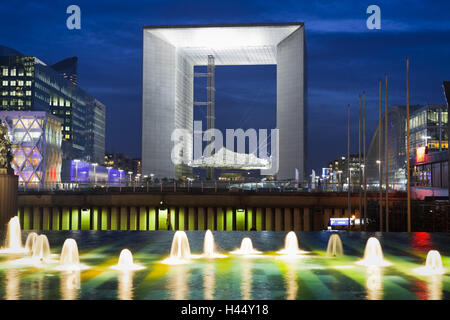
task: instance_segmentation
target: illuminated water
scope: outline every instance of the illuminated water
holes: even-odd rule
[[[77,242],[71,238],[67,238],[64,242],[61,252],[59,263],[59,266],[55,269],[63,271],[77,271],[88,268],[80,263],[78,247]]]
[[[30,232],[27,237],[25,244],[25,249],[26,247],[27,252],[32,254],[33,252],[36,241],[36,239],[38,236],[38,234],[34,232]]]
[[[251,239],[248,237],[244,237],[242,240],[240,247],[240,248],[230,252],[230,253],[234,254],[243,255],[250,255],[261,254],[261,251],[255,250],[253,247],[253,245]]]
[[[22,237],[20,223],[18,217],[14,217],[10,219],[7,225],[6,237],[4,242],[4,246],[0,248],[0,253],[7,253],[18,254],[27,253],[27,249],[22,246]]]
[[[445,269],[443,268],[442,259],[440,254],[439,251],[435,250],[430,250],[427,255],[426,262],[424,267],[420,267],[414,270],[416,273],[424,275],[438,275],[443,274],[445,273]]]
[[[335,257],[342,256],[343,254],[343,246],[342,241],[338,234],[335,233],[330,236],[327,247],[327,256],[331,257]]]
[[[363,259],[357,262],[358,264],[371,267],[378,266],[378,267],[383,266],[387,266],[391,265],[391,263],[385,260],[384,261],[383,252],[381,246],[381,245],[378,239],[374,237],[370,237],[372,238],[369,238],[366,244],[364,255]]]
[[[182,264],[190,262],[191,258],[192,258],[188,239],[186,233],[183,231],[176,231],[173,237],[169,258],[163,260],[162,263],[169,264]]]
[[[220,254],[216,251],[216,245],[215,245],[213,233],[209,230],[208,229],[205,233],[203,250],[203,254],[202,256],[206,258],[222,258],[226,257],[226,255]]]
[[[132,254],[130,250],[128,249],[123,249],[120,254],[118,264],[114,266],[111,267],[112,269],[124,271],[131,271],[143,269],[144,267],[138,264],[134,263]]]
[[[426,256],[430,250],[439,250],[444,269],[448,270],[450,263],[450,235],[443,233],[388,233],[379,233],[339,232],[345,255],[331,259],[326,257],[326,253],[330,232],[296,232],[301,249],[310,252],[299,260],[281,260],[277,251],[285,245],[286,232],[231,232],[213,231],[215,243],[223,253],[239,248],[243,238],[248,237],[261,254],[248,256],[230,255],[222,259],[191,259],[188,264],[172,265],[161,264],[162,260],[168,257],[175,232],[168,231],[37,231],[48,236],[51,253],[60,255],[65,239],[73,239],[78,246],[79,262],[90,269],[66,271],[54,270],[57,264],[42,268],[23,266],[12,266],[6,263],[19,257],[7,254],[0,254],[0,299],[228,299],[450,299],[450,277],[448,273],[430,276],[416,274],[414,270],[425,265]],[[382,243],[383,257],[393,265],[384,267],[368,267],[355,264],[363,256],[367,240],[374,235]],[[133,253],[133,262],[146,268],[130,272],[115,271],[110,268],[118,263],[119,253],[126,247]],[[191,255],[202,254],[204,249],[205,231],[186,231]],[[22,231],[22,244],[30,232]],[[0,233],[0,241],[4,240],[6,232]]]
[[[284,249],[281,250],[276,253],[278,253],[284,255],[291,255],[289,256],[301,254],[306,252],[299,249],[298,239],[295,233],[296,232],[290,231],[286,236]]]

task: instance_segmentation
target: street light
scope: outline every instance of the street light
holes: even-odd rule
[[[75,163],[75,181],[78,182],[78,164],[80,161],[79,159],[75,159],[73,160]]]
[[[94,167],[94,186],[95,186],[97,181],[96,176],[96,166],[99,164],[95,163],[92,163],[92,164]]]
[[[339,189],[341,189],[342,185],[341,177],[342,173],[342,170],[340,170],[336,172],[339,174],[338,182],[339,180]]]
[[[128,171],[128,173],[130,180],[129,178],[130,184],[131,185],[132,180],[132,176],[133,172],[132,171]]]
[[[428,144],[427,143],[428,139],[431,139],[433,137],[429,136],[424,136],[423,134],[422,139],[426,140],[425,141],[425,145],[427,148]]]
[[[380,228],[380,233],[383,229],[382,227],[383,225],[383,217],[382,198],[382,191],[381,172],[381,161],[379,160],[375,161],[379,164],[379,210]]]

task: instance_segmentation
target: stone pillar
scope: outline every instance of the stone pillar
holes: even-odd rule
[[[6,230],[6,225],[12,217],[17,216],[18,196],[18,177],[12,174],[0,173],[0,230]]]
[[[309,208],[304,208],[303,211],[303,231],[311,231],[311,216],[310,218],[311,213],[311,209]]]
[[[325,208],[324,211],[324,219],[323,224],[326,228],[329,224],[330,218],[331,218],[333,209],[331,208]]]

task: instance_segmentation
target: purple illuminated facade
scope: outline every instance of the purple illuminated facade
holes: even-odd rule
[[[65,182],[78,183],[95,183],[113,185],[123,185],[126,183],[127,179],[124,171],[97,165],[83,161],[75,160],[70,160],[68,167],[70,172]]]

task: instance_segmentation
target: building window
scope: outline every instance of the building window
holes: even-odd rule
[[[29,90],[26,91],[26,96],[31,96],[31,91]]]
[[[4,68],[2,71],[2,76],[8,76],[8,68]]]
[[[11,69],[11,76],[16,76],[16,69]]]
[[[12,86],[16,86],[16,81],[11,81],[10,84]]]
[[[32,85],[31,81],[26,81],[26,86],[31,86]]]
[[[24,81],[19,80],[18,82],[18,86],[23,86],[24,85]]]
[[[8,81],[7,80],[3,80],[2,83],[3,86],[8,86]]]

